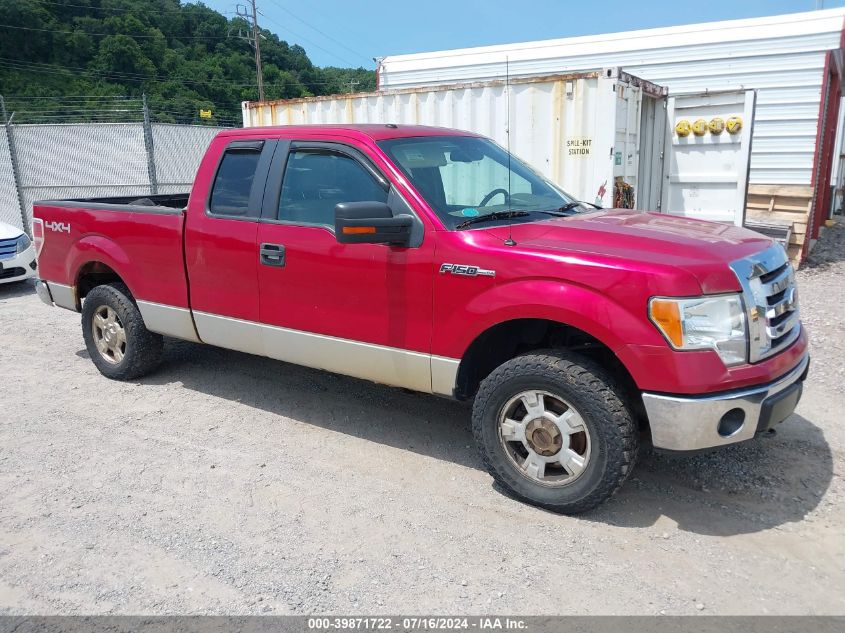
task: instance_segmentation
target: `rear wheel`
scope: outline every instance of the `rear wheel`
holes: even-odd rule
[[[82,329],[87,350],[96,367],[106,377],[119,380],[130,380],[150,373],[160,362],[163,344],[163,337],[147,330],[140,313],[127,287],[123,284],[116,283],[95,287],[85,297],[82,313]]]
[[[573,514],[591,509],[608,499],[622,484],[632,470],[636,456],[638,438],[636,425],[611,376],[599,366],[588,359],[573,354],[551,351],[517,357],[501,365],[482,382],[473,407],[473,430],[487,469],[498,482],[517,496],[534,504],[558,511]]]

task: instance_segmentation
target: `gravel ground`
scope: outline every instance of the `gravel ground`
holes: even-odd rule
[[[683,458],[661,456],[644,449],[634,476],[609,504],[580,519],[556,515],[510,500],[481,469],[470,436],[468,406],[237,353],[170,341],[161,371],[134,384],[115,383],[102,378],[85,354],[77,315],[40,304],[29,283],[0,289],[0,614],[373,613],[650,614],[845,614],[845,547],[843,493],[845,379],[845,229],[829,229],[799,280],[803,314],[813,340],[813,366],[799,410],[774,437],[713,453]]]

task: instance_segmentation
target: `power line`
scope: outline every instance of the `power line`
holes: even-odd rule
[[[43,96],[17,95],[4,95],[5,98],[18,98],[30,100],[43,100],[50,99],[54,100],[58,99],[63,100],[90,100],[99,99],[132,100],[136,100],[140,101],[142,99],[135,97],[130,97],[123,95],[65,95]]]
[[[57,2],[53,2],[46,0],[34,0],[40,4],[49,5],[64,8],[77,8],[89,10],[110,12],[123,13],[136,11],[140,13],[148,14],[152,13],[159,14],[171,14],[180,11],[181,7],[176,7],[160,10],[144,8],[140,11],[133,8],[127,8],[103,7],[84,5],[72,4],[68,4]],[[209,8],[213,12],[214,10]]]
[[[84,68],[55,65],[4,58],[0,58],[0,67],[17,70],[24,70],[32,72],[40,72],[65,76],[69,73],[80,73],[102,78],[141,83],[147,82],[156,83],[180,82],[189,84],[206,85],[223,84],[233,87],[255,87],[256,83],[237,83],[227,79],[219,78],[204,80],[190,79],[178,76],[172,77],[147,76],[139,73],[127,73],[115,71],[100,71]],[[296,82],[271,82],[275,86],[306,87],[310,85],[335,85],[335,81],[298,81]]]
[[[70,31],[64,31],[31,27],[27,27],[12,25],[0,24],[0,28],[40,32],[46,32],[56,34],[78,35],[82,34],[92,36],[101,36],[105,37],[123,35],[134,39],[141,38],[158,38],[159,36],[168,37],[168,36],[160,32],[159,35],[139,34],[113,33],[93,33],[82,30]],[[203,40],[223,40],[228,39],[228,36],[194,36],[172,35],[170,37],[178,39]]]
[[[271,0],[272,3],[295,19],[316,32],[322,35],[326,38],[334,42],[343,48],[359,57],[366,59],[370,61],[370,57],[354,49],[352,49],[342,42],[301,18],[285,7],[281,3],[276,0]]]
[[[268,20],[274,23],[281,28],[287,31],[292,35],[308,43],[312,46],[322,51],[348,65],[354,67],[355,63],[338,55],[335,53],[321,46],[315,42],[294,31],[287,26],[280,23],[270,16],[262,12],[262,16]]]
[[[189,83],[208,83],[214,80],[202,81],[179,76],[164,78],[160,78],[156,76],[151,77],[142,73],[130,73],[122,71],[99,71],[95,69],[55,65],[38,62],[29,62],[24,60],[20,60],[7,58],[0,58],[0,63],[5,63],[9,65],[19,66],[22,69],[34,69],[43,68],[47,70],[59,70],[71,72],[79,72],[100,75],[108,75],[115,78],[119,78],[128,80],[151,81],[163,80],[166,81],[179,81]],[[238,84],[244,86],[255,85],[254,84]],[[221,78],[220,81],[227,81]]]
[[[222,78],[206,80],[189,79],[182,77],[167,77],[149,76],[138,73],[127,73],[115,71],[100,71],[91,69],[25,62],[17,60],[11,60],[0,58],[0,65],[12,69],[63,75],[69,72],[86,74],[97,77],[114,79],[121,81],[164,83],[176,81],[183,83],[205,85],[211,85],[217,83],[223,83],[235,87],[250,87],[256,85],[252,83],[235,83]]]
[[[90,36],[103,37],[115,35],[124,35],[134,38],[155,38],[159,35],[112,33],[91,33],[83,30],[75,31],[65,31],[13,25],[0,25],[0,28],[6,28],[39,32],[48,32],[56,34],[73,34],[82,33]],[[298,21],[362,59],[369,59],[366,55],[347,46],[342,42],[309,23],[273,0],[275,5]],[[290,33],[340,61],[354,67],[355,63],[321,46],[315,42],[285,26],[270,16],[261,12],[261,15]],[[36,0],[40,3],[60,7],[67,7],[116,12],[129,12],[134,10],[130,8],[99,7],[51,2],[44,0]],[[228,39],[228,36],[185,36],[175,35],[170,37],[181,39],[204,40],[219,40]],[[161,14],[177,12],[178,8],[171,10],[144,10],[143,13],[152,13]],[[237,13],[217,11],[209,7],[209,10],[222,15],[244,16]],[[163,37],[168,37],[165,33]]]

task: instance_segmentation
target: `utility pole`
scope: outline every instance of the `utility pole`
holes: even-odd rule
[[[259,97],[259,101],[264,101],[264,94],[263,77],[261,61],[260,46],[260,34],[257,19],[257,15],[256,0],[251,0],[252,10],[252,15],[253,37],[255,53],[255,58]]]
[[[251,14],[248,7],[240,4],[236,5],[236,15],[244,20],[253,27],[251,36],[242,34],[239,28],[237,37],[247,41],[254,49],[259,100],[263,101],[265,97],[264,92],[263,77],[260,48],[260,40],[261,36],[257,21],[258,11],[256,5],[256,0],[250,0],[251,6]]]
[[[357,86],[360,82],[356,80],[351,80],[348,82],[349,88],[349,92],[351,95],[354,91],[356,85]]]

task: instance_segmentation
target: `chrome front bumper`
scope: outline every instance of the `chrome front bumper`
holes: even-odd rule
[[[697,397],[643,393],[643,399],[649,421],[653,444],[657,448],[675,451],[690,451],[731,444],[747,440],[781,422],[793,412],[801,396],[802,384],[808,369],[810,355],[805,355],[799,364],[787,374],[774,382],[745,389]]]

